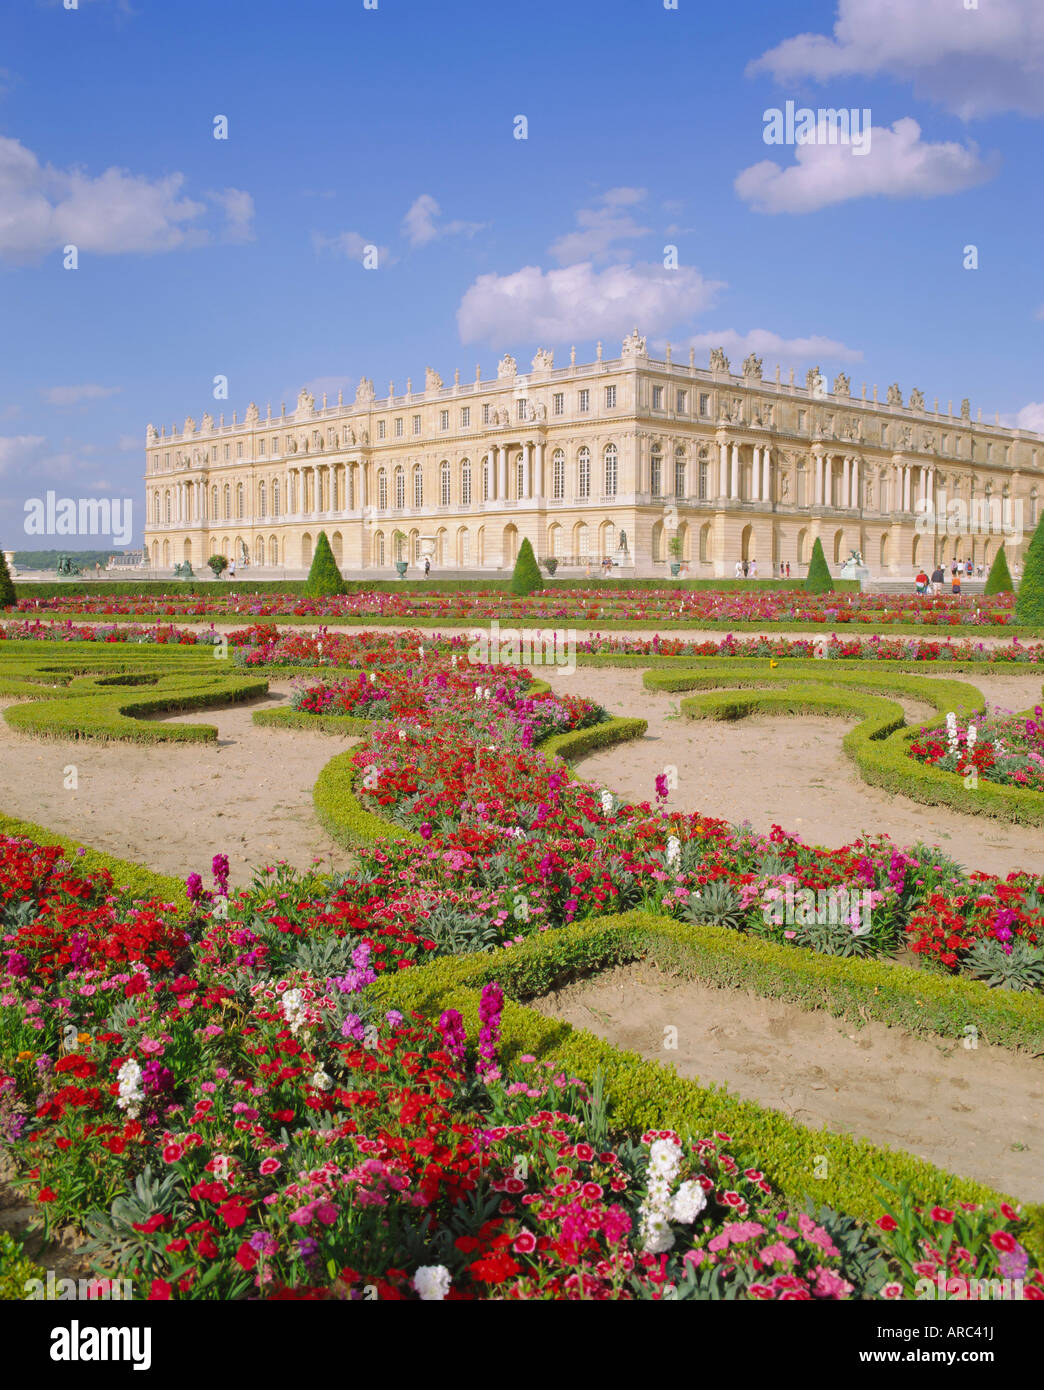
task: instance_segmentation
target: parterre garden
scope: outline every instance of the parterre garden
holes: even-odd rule
[[[661,778],[644,804],[629,805],[570,766],[585,753],[644,735],[645,720],[551,688],[519,665],[475,663],[466,636],[427,631],[309,632],[262,620],[224,635],[211,628],[10,614],[0,640],[0,694],[9,726],[31,738],[201,742],[217,736],[192,713],[263,695],[270,681],[294,679],[293,699],[253,715],[293,740],[302,727],[329,734],[332,755],[314,786],[314,812],[331,837],[354,851],[353,871],[333,876],[283,862],[259,867],[249,888],[232,890],[222,845],[205,846],[184,883],[75,844],[41,827],[0,817],[0,1127],[18,1185],[51,1234],[75,1226],[99,1276],[132,1278],[137,1297],[185,1299],[914,1298],[919,1279],[1014,1279],[1024,1298],[1044,1298],[1044,1211],[1011,1194],[844,1133],[806,1129],[782,1113],[679,1075],[534,1011],[528,1003],[575,978],[632,960],[945,1042],[968,1031],[1032,1059],[1044,1041],[1044,881],[1038,864],[1002,879],[959,866],[931,845],[898,846],[879,834],[827,852],[779,827],[764,837],[707,816],[671,811]],[[896,794],[1005,822],[1042,824],[1039,708],[1001,726],[986,719],[976,669],[1044,665],[1043,643],[838,634],[825,638],[586,638],[577,642],[577,663],[639,666],[648,690],[682,693],[682,715],[698,720],[830,712],[850,720],[843,747],[862,777]],[[642,625],[664,627],[666,608],[633,593],[620,600]],[[796,920],[778,910],[789,896],[849,905]],[[907,724],[901,699],[934,705],[939,719],[928,732]],[[487,616],[453,594],[451,618]],[[984,607],[992,624],[1011,615],[1002,603]],[[150,599],[148,617],[175,616]]]

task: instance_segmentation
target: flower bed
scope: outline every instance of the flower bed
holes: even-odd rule
[[[1005,786],[1015,786],[1038,792],[1044,791],[1044,709],[1038,705],[1027,715],[1010,715],[999,711],[962,723],[954,712],[948,715],[945,729],[922,730],[918,740],[910,744],[909,755],[922,763],[964,778],[972,778],[971,785],[977,785],[979,778]]]

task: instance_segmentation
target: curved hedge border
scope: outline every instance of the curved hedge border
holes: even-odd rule
[[[373,721],[365,717],[346,715],[318,715],[299,710],[279,708],[270,710],[258,710],[253,713],[252,721],[256,726],[299,729],[349,736],[362,735],[372,727]]]
[[[690,1137],[705,1136],[716,1129],[727,1130],[734,1144],[760,1166],[788,1200],[800,1203],[808,1195],[869,1222],[880,1215],[879,1181],[909,1182],[915,1200],[929,1205],[949,1186],[949,1198],[995,1204],[1012,1198],[974,1180],[955,1176],[909,1154],[838,1133],[806,1128],[775,1110],[678,1076],[672,1067],[645,1060],[559,1020],[545,1017],[521,1003],[583,972],[657,952],[656,938],[665,939],[663,921],[640,912],[535,936],[504,952],[440,959],[390,977],[384,976],[372,987],[383,1006],[435,1017],[448,1006],[460,1009],[472,1033],[478,1026],[479,993],[483,984],[496,979],[506,994],[500,1049],[505,1057],[530,1053],[590,1082],[601,1071],[614,1123],[627,1129],[670,1128]],[[1032,1249],[1044,1252],[1044,1207],[1030,1204]],[[717,949],[704,932],[691,949]],[[686,930],[673,923],[666,937],[684,938]],[[826,1157],[827,1178],[813,1176]],[[675,949],[690,949],[680,938]]]
[[[831,713],[858,718],[860,722],[845,735],[841,745],[857,766],[865,782],[927,805],[945,805],[965,814],[982,815],[1019,824],[1044,825],[1044,794],[980,779],[977,787],[966,787],[962,777],[911,758],[907,745],[919,736],[919,729],[908,726],[899,704],[857,691],[887,691],[933,704],[940,713],[952,710],[960,716],[970,716],[985,708],[985,699],[975,687],[963,682],[926,679],[877,669],[830,671],[830,686],[815,683],[814,676],[823,676],[822,663],[805,662],[802,670],[777,671],[764,665],[738,664],[731,669],[710,661],[690,672],[650,670],[643,679],[647,688],[669,691],[699,689],[709,692],[681,701],[681,712],[689,718],[738,719],[757,713]]]

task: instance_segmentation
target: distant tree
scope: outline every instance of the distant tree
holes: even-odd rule
[[[1014,588],[1006,558],[1004,546],[1002,545],[992,563],[984,588],[984,594],[989,595],[999,593],[1013,592]]]
[[[17,601],[15,589],[3,551],[0,549],[0,609],[13,608]]]
[[[1033,627],[1044,627],[1044,516],[1037,526],[1027,550],[1022,576],[1017,593],[1015,609],[1015,620],[1018,624]]]
[[[346,593],[345,583],[334,556],[325,531],[320,531],[317,538],[316,545],[309,572],[304,588],[304,593],[309,596],[325,596]]]
[[[219,578],[228,566],[228,561],[226,557],[218,554],[214,554],[208,559],[207,563],[213,572],[216,579]]]
[[[516,595],[526,595],[543,587],[543,581],[529,538],[524,538],[518,552],[510,584],[511,592]]]
[[[804,585],[806,591],[814,593],[832,592],[834,587],[820,539],[817,537],[814,543],[807,576]]]

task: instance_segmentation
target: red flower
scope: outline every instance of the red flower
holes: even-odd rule
[[[153,1301],[170,1300],[172,1293],[172,1288],[171,1284],[159,1278],[154,1278],[151,1284],[149,1295],[149,1299]]]
[[[931,1211],[931,1217],[935,1221],[947,1224],[952,1224],[954,1217],[954,1211],[938,1206],[934,1206]]]
[[[51,1202],[56,1200],[56,1195],[51,1188],[46,1186],[40,1190],[37,1196],[37,1201],[43,1203]]]
[[[891,1216],[887,1214],[880,1217],[876,1223],[881,1230],[888,1232],[895,1230],[897,1226],[896,1220]]]
[[[990,1239],[995,1249],[1003,1253],[1010,1253],[1015,1251],[1017,1243],[1013,1236],[1009,1232],[997,1231],[991,1234]]]
[[[245,1223],[248,1213],[248,1207],[242,1205],[238,1199],[232,1199],[217,1208],[217,1214],[231,1230],[237,1228]]]

